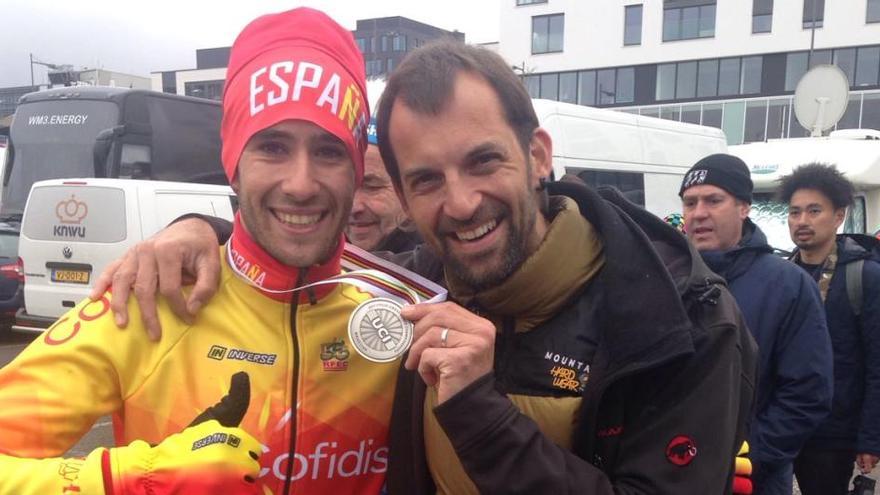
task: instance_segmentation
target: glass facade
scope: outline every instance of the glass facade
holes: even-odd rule
[[[733,145],[770,139],[805,137],[811,134],[799,124],[793,114],[793,96],[781,96],[681,104],[677,103],[621,108],[619,110],[650,116],[720,128],[725,132],[729,145]],[[851,92],[846,112],[834,129],[855,129],[859,128],[880,129],[880,90]]]
[[[633,103],[635,91],[635,71],[633,67],[621,67],[602,70],[538,74],[525,76],[523,80],[527,90],[532,98],[550,99],[591,106],[596,105],[607,105]]]
[[[761,83],[763,56],[680,62],[676,64],[661,64],[657,66],[657,79],[655,97],[657,101],[689,99],[697,97],[712,97],[717,96],[757,94],[761,92]]]
[[[523,79],[531,97],[548,98],[581,105],[627,107],[615,109],[661,118],[718,127],[726,133],[730,144],[783,138],[808,136],[809,132],[801,127],[793,114],[791,94],[802,76],[811,66],[832,63],[840,67],[850,81],[851,95],[845,112],[836,129],[868,128],[880,129],[880,45],[797,52],[716,59],[693,60],[649,65],[527,75]],[[765,71],[783,80],[766,80]]]

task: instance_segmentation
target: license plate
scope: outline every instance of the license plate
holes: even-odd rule
[[[89,284],[90,273],[89,271],[75,270],[53,269],[51,275],[51,281],[57,282],[83,284]]]

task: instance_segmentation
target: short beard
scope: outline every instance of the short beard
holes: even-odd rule
[[[498,286],[513,274],[531,254],[528,250],[527,243],[527,236],[533,232],[539,211],[531,195],[527,195],[521,209],[525,218],[523,225],[517,226],[512,223],[512,216],[508,210],[505,215],[510,223],[506,246],[499,265],[495,269],[481,273],[476,273],[452,255],[448,246],[444,245],[441,257],[446,268],[457,278],[469,287],[476,291],[482,291]]]
[[[477,291],[483,291],[498,286],[518,269],[528,256],[522,234],[518,231],[508,234],[508,249],[503,253],[503,257],[499,265],[496,269],[480,274],[474,273],[464,263],[460,263],[458,259],[449,254],[449,249],[444,250],[443,261],[445,267],[457,278],[469,287]]]

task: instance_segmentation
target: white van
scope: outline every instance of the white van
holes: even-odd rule
[[[677,194],[684,174],[697,161],[710,154],[727,152],[726,137],[720,129],[615,111],[553,101],[536,99],[533,104],[541,126],[549,132],[553,140],[554,175],[557,179],[567,173],[577,175],[593,186],[610,185],[617,188],[632,201],[661,217],[681,210],[681,202]]]
[[[127,248],[153,234],[181,215],[187,213],[201,213],[231,220],[237,205],[233,190],[228,186],[140,180],[83,178],[37,181],[33,186],[24,211],[19,248],[25,275],[24,306],[17,314],[14,329],[40,331],[50,325],[60,316],[88,295],[94,280],[109,262],[121,256]]]
[[[831,164],[843,173],[855,186],[857,193],[853,207],[848,210],[841,232],[875,234],[880,228],[880,131],[868,129],[852,129],[832,132],[829,136],[773,140],[730,147],[730,153],[739,157],[749,166],[755,189],[751,217],[765,233],[771,246],[784,251],[790,251],[795,247],[790,238],[787,222],[787,206],[774,200],[779,178],[791,173],[798,166],[813,162]]]

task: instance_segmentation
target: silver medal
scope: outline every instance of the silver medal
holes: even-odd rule
[[[379,297],[368,300],[358,305],[351,315],[348,324],[348,332],[350,341],[355,350],[362,356],[368,360],[380,363],[394,361],[408,350],[412,342],[413,336],[413,324],[399,315],[403,304],[391,299]]]

